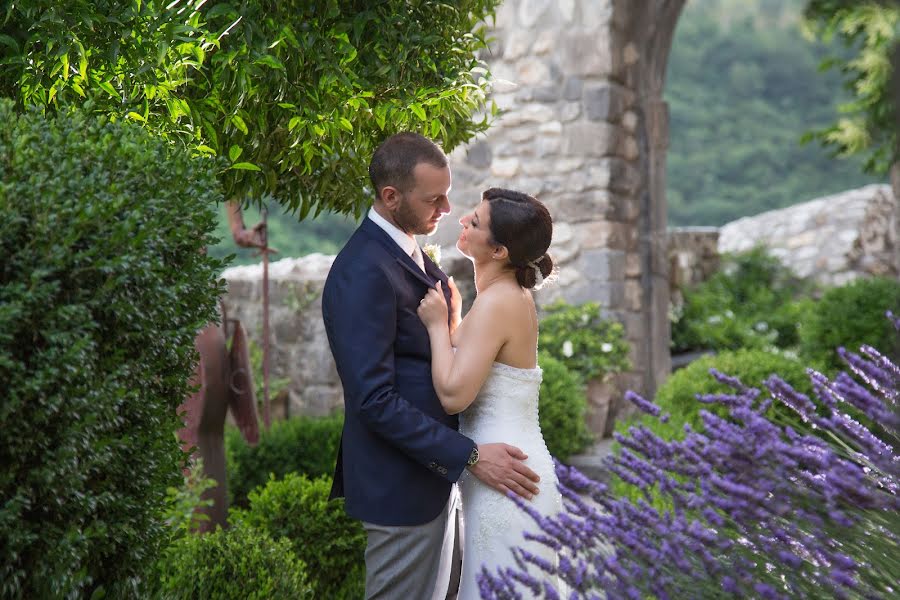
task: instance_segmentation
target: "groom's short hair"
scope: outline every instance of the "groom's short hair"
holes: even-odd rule
[[[407,191],[415,185],[413,170],[420,163],[426,163],[439,168],[448,166],[447,157],[438,145],[421,135],[411,132],[400,132],[386,139],[376,150],[369,165],[369,175],[377,199],[385,186],[392,186],[402,191]]]

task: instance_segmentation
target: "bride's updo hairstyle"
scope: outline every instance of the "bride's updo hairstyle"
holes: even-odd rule
[[[500,188],[491,188],[483,192],[482,199],[488,202],[490,207],[490,232],[493,242],[506,247],[509,254],[509,262],[515,270],[517,282],[525,289],[538,289],[549,280],[554,272],[553,260],[547,252],[552,240],[552,219],[548,210],[542,203],[533,197],[524,193]]]

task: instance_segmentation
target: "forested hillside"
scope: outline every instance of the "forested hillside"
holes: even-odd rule
[[[739,217],[790,205],[877,181],[862,173],[861,160],[836,160],[815,142],[800,145],[803,133],[835,121],[839,104],[847,99],[837,71],[822,72],[818,66],[831,50],[803,38],[800,20],[804,0],[689,0],[677,28],[670,59],[665,96],[671,111],[670,148],[668,156],[667,193],[670,225],[720,225]],[[301,223],[277,209],[269,216],[271,245],[281,251],[281,256],[297,256],[317,251],[334,254],[355,228],[354,220],[327,214]],[[236,265],[257,261],[252,252],[235,248],[228,233],[223,209],[220,230],[222,242],[210,251],[218,256],[236,252]],[[258,222],[255,211],[247,211],[247,224]]]
[[[837,71],[822,72],[818,65],[832,50],[804,39],[799,18],[805,2],[797,0],[689,0],[675,34],[664,97],[670,104],[671,121],[667,181],[670,225],[720,225],[739,217],[798,203],[817,197],[870,183],[878,179],[861,173],[862,160],[835,160],[815,142],[801,146],[800,139],[805,131],[827,125],[837,119],[837,105],[846,100]]]

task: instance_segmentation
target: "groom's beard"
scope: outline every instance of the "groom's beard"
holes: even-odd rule
[[[393,214],[395,222],[402,231],[411,235],[430,235],[435,232],[437,228],[437,224],[430,221],[430,217],[424,220],[419,216],[415,212],[410,205],[410,201],[404,193],[397,209]]]

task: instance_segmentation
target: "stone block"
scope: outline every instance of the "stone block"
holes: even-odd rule
[[[602,157],[614,155],[624,133],[619,127],[605,122],[574,122],[564,125],[564,136],[566,140],[563,146],[563,153],[572,156],[585,156]]]
[[[559,173],[567,173],[584,166],[584,160],[580,158],[576,158],[564,158],[557,160],[554,166],[554,170]]]
[[[644,290],[641,283],[641,280],[635,279],[630,279],[625,282],[625,288],[624,292],[625,296],[625,308],[632,311],[637,311],[641,310],[644,296]]]
[[[584,91],[584,101],[585,111],[589,119],[593,121],[605,121],[611,123],[619,122],[625,112],[633,102],[634,94],[626,88],[613,82],[606,83],[586,87]]]
[[[578,261],[581,269],[589,280],[601,282],[620,282],[625,280],[625,252],[603,248],[584,249],[580,255]]]
[[[508,62],[513,61],[517,61],[529,52],[534,36],[532,32],[517,29],[513,29],[502,36],[504,40],[504,48],[503,59]]]
[[[521,107],[516,107],[501,116],[498,120],[498,124],[507,127],[515,126],[525,124],[541,123],[555,119],[555,111],[547,105],[539,104],[532,104]]]
[[[642,273],[641,255],[637,252],[629,252],[626,256],[626,277],[632,278],[639,277]]]
[[[492,162],[490,169],[492,176],[507,179],[514,177],[519,172],[520,166],[520,160],[517,158],[495,158]]]
[[[555,221],[563,221],[574,225],[593,221],[606,215],[609,209],[609,195],[603,190],[588,190],[578,193],[569,191],[554,198],[552,206],[548,205]],[[573,189],[568,186],[568,190]]]
[[[637,114],[631,110],[626,110],[622,117],[622,124],[625,129],[630,133],[634,133],[636,131],[638,119]]]
[[[541,56],[552,52],[557,45],[559,36],[559,31],[555,29],[549,29],[540,32],[537,36],[532,46],[531,51],[534,55]]]
[[[533,28],[540,22],[541,26],[545,26],[551,18],[557,15],[552,9],[555,2],[552,0],[522,0],[519,5],[518,15],[519,19],[519,24],[527,28]]]
[[[584,86],[583,78],[571,76],[565,79],[563,90],[563,99],[570,101],[576,101],[581,100]]]
[[[550,78],[551,74],[550,68],[543,58],[536,57],[528,57],[520,60],[517,65],[517,81],[524,86],[537,86],[541,84],[545,84]]]
[[[549,85],[540,85],[530,90],[530,99],[536,102],[545,103],[552,103],[558,101],[561,96],[561,92],[559,86],[551,84]]]
[[[607,217],[611,220],[628,223],[634,223],[640,215],[640,202],[639,198],[629,195],[610,193],[611,207]]]
[[[597,186],[603,188],[626,195],[636,195],[640,185],[640,174],[634,164],[617,157],[604,157],[593,166],[590,170],[591,177]],[[616,131],[622,131],[619,127]]]
[[[476,168],[483,169],[490,167],[492,160],[492,153],[490,145],[486,142],[476,142],[468,147],[466,155],[466,162],[470,165]]]
[[[594,31],[580,29],[568,33],[560,39],[562,60],[571,74],[582,76],[600,77],[609,76],[614,73],[614,49],[608,39]]]
[[[571,122],[578,118],[581,114],[582,110],[580,102],[567,102],[560,108],[560,119],[564,122]]]
[[[581,241],[582,247],[586,249],[593,248],[599,248],[629,251],[637,249],[638,234],[637,227],[630,224],[612,221],[602,220],[575,225],[576,235]]]

